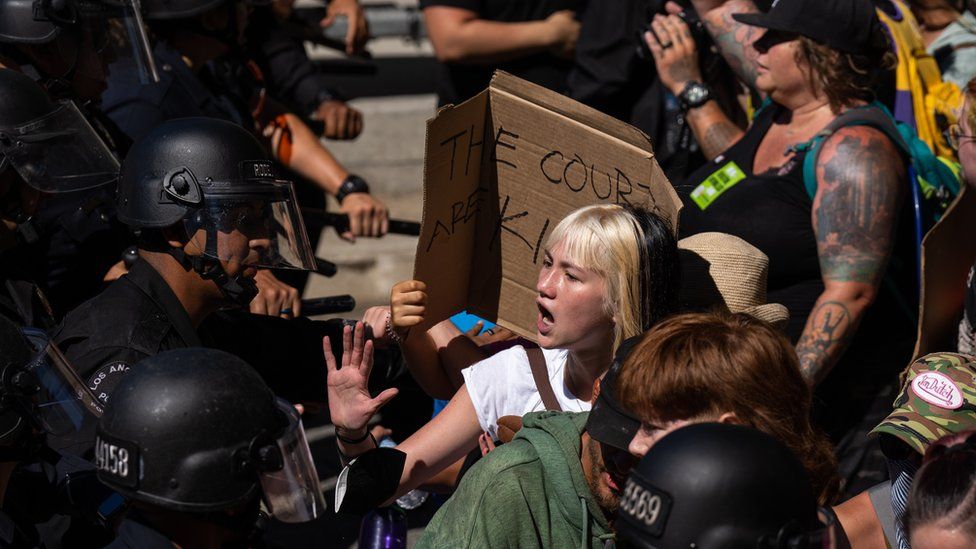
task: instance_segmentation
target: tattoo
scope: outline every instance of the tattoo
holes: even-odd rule
[[[668,69],[668,74],[673,82],[678,82],[701,81],[702,79],[696,65],[697,59],[683,59],[671,65]]]
[[[711,35],[723,57],[741,81],[751,88],[755,88],[757,59],[758,55],[752,44],[765,31],[761,28],[749,26],[735,21],[732,17],[732,13],[750,13],[759,11],[752,0],[729,0],[720,7],[709,11],[702,18],[707,30]]]
[[[830,359],[839,355],[853,334],[852,324],[853,318],[847,306],[838,301],[825,301],[817,306],[811,314],[803,334],[796,347],[796,351],[800,361],[801,372],[809,385],[814,386],[824,378],[835,360]]]
[[[830,137],[822,150],[817,166],[818,190],[813,209],[813,223],[817,239],[821,271],[825,280],[865,283],[878,286],[892,249],[898,210],[901,200],[904,175],[903,163],[890,141],[877,130],[860,127],[841,130],[840,142]]]
[[[709,125],[705,130],[702,135],[696,135],[704,156],[710,160],[718,156],[729,148],[742,136],[743,132],[739,127],[727,120],[722,120]]]

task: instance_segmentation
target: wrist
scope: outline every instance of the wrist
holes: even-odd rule
[[[358,176],[353,174],[349,174],[342,180],[334,196],[341,206],[344,199],[350,194],[359,193],[369,194],[370,190],[368,185],[365,180]]]
[[[350,429],[336,426],[335,432],[337,439],[345,444],[352,445],[360,444],[369,438],[369,430],[367,425],[357,429]]]
[[[682,112],[687,113],[689,110],[701,107],[714,98],[711,89],[705,84],[699,81],[693,80],[688,80],[683,86],[678,94],[676,94]]]

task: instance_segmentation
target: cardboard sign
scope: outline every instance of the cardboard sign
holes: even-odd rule
[[[676,231],[681,202],[655,160],[649,138],[635,128],[549,90],[497,71],[488,89],[461,105],[444,107],[427,125],[423,221],[415,261],[415,278],[428,284],[428,302],[424,329],[464,309],[510,329],[524,337],[535,339],[537,313],[535,288],[548,234],[567,214],[583,206],[600,203],[640,205],[669,220]]]
[[[933,352],[956,350],[959,322],[962,317],[966,285],[968,273],[976,260],[976,239],[971,238],[973,221],[976,217],[976,190],[964,185],[959,195],[938,223],[927,233],[922,244],[922,280],[918,334],[913,360]]]

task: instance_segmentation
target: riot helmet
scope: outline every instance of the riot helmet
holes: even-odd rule
[[[96,429],[95,460],[99,480],[128,498],[167,510],[203,514],[247,508],[262,497],[276,519],[287,522],[303,522],[317,517],[326,508],[299,416],[293,406],[275,396],[258,374],[242,359],[222,351],[203,348],[188,348],[164,352],[137,363],[116,388]]]
[[[188,269],[193,269],[206,279],[213,279],[228,298],[242,305],[249,303],[256,293],[253,280],[244,274],[248,269],[261,267],[313,270],[314,259],[291,182],[278,179],[274,165],[261,144],[246,130],[230,122],[208,118],[184,118],[161,123],[131,148],[123,164],[118,187],[117,210],[120,221],[144,233],[171,227],[181,229],[187,243],[180,249],[166,246],[161,250],[170,253]]]
[[[101,416],[101,406],[64,357],[41,329],[20,328],[7,318],[0,316],[0,461],[14,461],[28,458],[41,447],[45,434],[61,436],[79,432],[86,421]]]
[[[732,424],[702,423],[683,427],[667,435],[654,445],[630,475],[625,487],[616,524],[620,547],[671,549],[694,547],[701,549],[801,548],[826,547],[823,542],[830,536],[818,517],[817,503],[803,466],[787,447],[772,437],[752,428]]]
[[[100,38],[95,41],[105,47],[112,46],[116,55],[131,56],[135,59],[140,70],[140,77],[143,83],[159,82],[159,76],[151,52],[151,48],[142,17],[139,0],[4,0],[0,5],[0,43],[31,45],[45,44],[53,41],[64,32],[77,32],[85,25]],[[108,20],[120,21],[125,33],[117,33],[109,37]]]
[[[0,103],[0,172],[9,167],[15,170],[28,185],[39,191],[50,193],[70,192],[87,189],[115,182],[120,169],[119,162],[71,100],[55,102],[49,99],[44,89],[26,75],[10,69],[0,69],[0,93],[4,99]]]

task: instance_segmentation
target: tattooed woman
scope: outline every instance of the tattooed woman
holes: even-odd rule
[[[770,259],[768,297],[790,308],[789,336],[794,340],[804,376],[823,406],[818,418],[838,446],[842,474],[866,465],[872,452],[864,435],[890,401],[897,374],[908,362],[915,333],[909,305],[901,310],[890,286],[901,287],[900,295],[914,295],[913,280],[895,277],[901,252],[898,219],[907,187],[904,157],[881,129],[845,122],[879,107],[871,105],[874,68],[892,65],[893,57],[870,0],[780,0],[766,13],[758,13],[751,0],[692,0],[693,5],[738,77],[767,100],[745,132],[729,122],[700,82],[694,45],[680,17],[660,15],[645,36],[662,77],[686,109],[686,118],[711,160],[677,188],[685,203],[680,225],[685,235],[714,230],[737,235],[763,251]],[[815,177],[804,178],[804,162],[809,141],[827,129],[815,163]],[[679,11],[670,1],[668,11]]]

